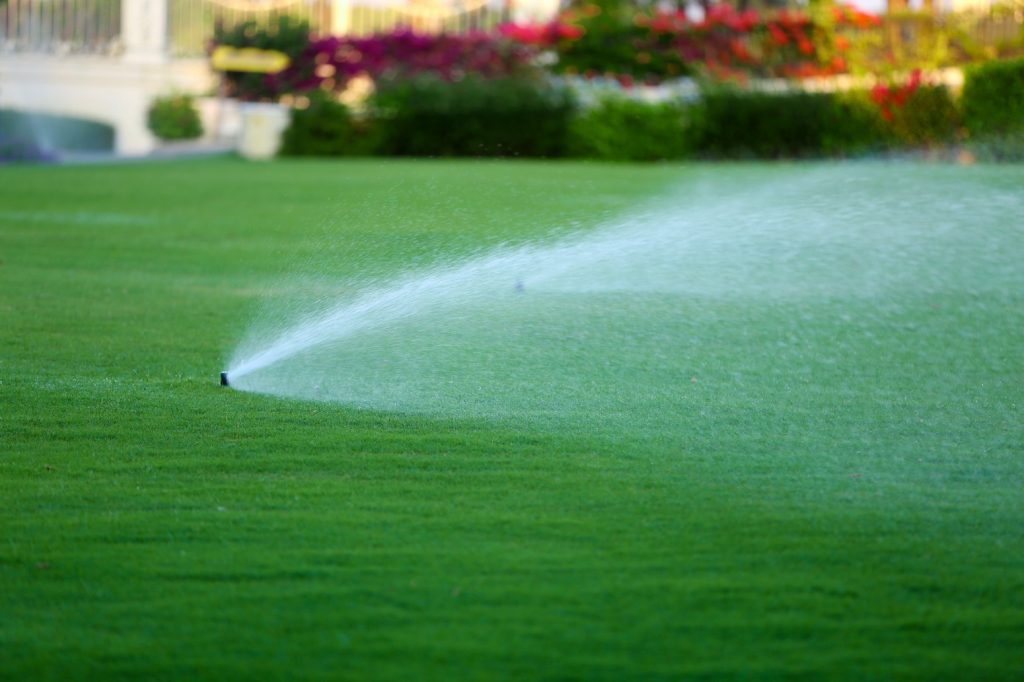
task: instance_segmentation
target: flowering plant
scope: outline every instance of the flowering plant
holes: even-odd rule
[[[244,99],[279,99],[285,95],[306,93],[317,90],[342,91],[355,76],[367,75],[374,79],[408,77],[429,73],[446,80],[458,80],[471,73],[486,79],[526,74],[531,71],[536,49],[528,44],[485,33],[426,35],[402,28],[393,32],[362,37],[345,37],[331,36],[306,39],[299,49],[292,50],[290,64],[285,70],[271,74],[234,74],[238,78],[229,78],[229,94]]]
[[[627,85],[637,78],[650,82],[697,72],[716,77],[806,77],[845,72],[847,65],[842,53],[850,47],[849,37],[835,35],[834,27],[840,26],[849,31],[878,25],[877,17],[843,5],[833,7],[830,16],[816,17],[800,11],[783,10],[775,12],[738,11],[726,3],[711,6],[702,20],[692,21],[684,12],[655,9],[636,11],[615,0],[585,0],[546,25],[507,25],[500,28],[502,34],[516,41],[553,50],[558,57],[554,70],[585,75],[614,75]]]
[[[920,69],[914,69],[907,81],[901,84],[894,84],[886,85],[882,83],[876,84],[870,92],[871,99],[879,108],[881,116],[887,121],[893,121],[898,110],[904,107],[914,93],[922,85],[922,74]]]

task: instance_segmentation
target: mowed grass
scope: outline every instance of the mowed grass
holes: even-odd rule
[[[328,403],[292,401],[220,389],[216,376],[275,282],[311,263],[331,262],[337,276],[394,272],[567,228],[590,228],[668,188],[719,172],[739,184],[799,167],[647,167],[507,162],[277,162],[260,166],[227,159],[145,165],[0,168],[0,679],[1022,679],[1024,672],[1024,296],[1015,273],[990,271],[966,253],[951,280],[971,283],[926,297],[889,288],[880,298],[816,297],[769,306],[731,298],[693,308],[702,336],[678,364],[628,355],[606,370],[640,382],[664,370],[680,376],[668,415],[653,401],[634,423],[618,414],[607,429],[569,410],[564,422],[372,412]],[[985,228],[1005,258],[1024,264],[1020,216],[1011,211]],[[1021,167],[935,170],[963,174],[965,191],[974,183],[1024,187]]]

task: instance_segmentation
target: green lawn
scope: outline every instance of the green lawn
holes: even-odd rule
[[[1024,651],[1024,166],[957,167],[919,164],[634,166],[525,162],[277,162],[262,165],[219,159],[158,164],[0,168],[0,679],[581,679],[1023,679]],[[324,403],[219,388],[215,380],[243,339],[351,282],[400,275],[534,240],[626,223],[639,207],[653,216],[692,217],[679,231],[687,247],[658,259],[654,248],[621,264],[597,263],[492,306],[476,302],[457,315],[414,318],[319,352],[310,368],[347,368]],[[670,290],[631,291],[645,276],[671,282]],[[311,371],[298,360],[280,367],[283,378]],[[288,386],[294,396],[315,395],[302,383]]]

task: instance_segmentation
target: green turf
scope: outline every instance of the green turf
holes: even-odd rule
[[[664,361],[639,337],[615,365],[594,371],[665,391],[636,414],[610,415],[604,429],[580,410],[541,420],[358,409],[220,390],[215,376],[280,276],[329,261],[338,276],[392,273],[573,227],[586,229],[674,186],[739,187],[774,175],[798,177],[813,166],[648,167],[496,162],[279,162],[263,165],[224,160],[143,165],[0,168],[0,679],[76,679],[1021,679],[1024,674],[1024,342],[1024,223],[1011,198],[1024,186],[1024,167],[876,167],[880,187],[917,172],[925,183],[1006,190],[965,241],[937,236],[933,254],[947,274],[941,286],[888,288],[874,296],[833,295],[763,299],[702,297],[670,331],[686,358]],[[841,191],[823,209],[842,211]]]

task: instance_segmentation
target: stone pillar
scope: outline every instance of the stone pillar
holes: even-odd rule
[[[136,63],[162,63],[168,60],[168,0],[121,0],[121,32],[125,49],[124,56],[125,61]]]

